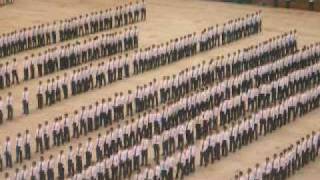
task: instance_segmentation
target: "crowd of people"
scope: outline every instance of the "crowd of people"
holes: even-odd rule
[[[148,83],[138,85],[135,90],[130,90],[126,93],[119,91],[112,97],[107,97],[68,113],[58,115],[50,122],[39,123],[36,129],[26,129],[14,138],[7,136],[1,147],[0,160],[0,171],[7,170],[17,167],[13,173],[4,172],[6,180],[41,180],[68,179],[117,180],[129,178],[136,180],[164,180],[181,179],[195,172],[198,166],[205,167],[254,142],[259,140],[259,136],[265,136],[305,115],[320,106],[320,43],[315,43],[298,49],[296,31],[293,30],[240,50],[216,57],[185,69],[176,74],[155,78]],[[38,88],[31,94],[37,96],[37,108],[41,109],[68,98],[106,85],[198,54],[261,32],[262,28],[262,15],[260,11],[228,21],[222,25],[211,26],[198,33],[187,34],[160,44],[138,49],[139,34],[136,26],[128,27],[123,31],[102,35],[72,44],[63,45],[59,48],[51,48],[38,55],[31,54],[25,57],[22,69],[18,67],[16,58],[0,66],[0,89],[12,88],[12,85],[21,83],[19,76],[23,74],[24,83],[29,80],[51,75],[59,71],[73,68],[72,72],[65,72],[62,77],[57,76],[48,78],[46,82],[39,81]],[[61,21],[59,25],[43,25],[0,37],[0,57],[9,56],[25,50],[62,42],[80,37],[146,20],[146,11],[145,2],[141,1],[98,12]],[[286,179],[298,169],[316,158],[320,145],[320,132],[314,132],[296,143],[296,148],[292,145],[271,160],[268,157],[264,166],[257,165],[254,170],[249,168],[247,172],[239,172],[236,176],[236,180],[250,179],[257,180]],[[14,96],[10,91],[6,98],[0,96],[0,125],[5,119],[14,120]],[[23,114],[30,114],[29,87],[24,87],[22,95]],[[72,145],[73,141],[86,136],[86,141]],[[50,154],[53,148],[60,148],[59,154]],[[137,49],[130,56],[127,51]],[[92,61],[109,57],[97,63]],[[40,156],[39,160],[34,160],[33,156]],[[12,40],[8,45],[6,37]],[[17,37],[16,41],[11,37]]]
[[[150,135],[150,129],[146,130],[143,131],[143,133],[141,133],[141,136],[140,136],[140,132],[139,135],[136,136],[132,136],[137,138],[134,138],[134,140],[132,139],[130,140],[130,137],[129,140],[124,137],[128,137],[128,134],[133,134],[131,132],[127,133],[127,136],[125,135],[125,133],[122,136],[118,137],[118,141],[116,137],[117,137],[118,133],[115,132],[116,135],[112,135],[113,133],[111,132],[111,134],[107,134],[110,135],[110,137],[112,137],[113,136],[113,139],[111,138],[112,139],[111,142],[114,142],[114,144],[112,145],[110,143],[109,145],[108,144],[102,147],[113,147],[111,149],[120,149],[122,144],[127,144],[127,145],[124,145],[126,148],[128,144],[131,144],[131,142],[139,142],[139,139],[141,140],[142,138],[148,138],[149,137],[150,139],[151,135]],[[164,154],[167,154],[169,155],[172,154],[172,148],[164,148]],[[157,127],[157,125],[154,126],[153,128],[152,128],[152,125],[153,123],[151,123],[151,129],[154,129],[154,132],[158,132]],[[148,127],[149,128],[149,124],[144,124],[142,123],[142,128],[141,129],[145,129],[145,127]],[[168,144],[171,144],[169,147],[172,147],[172,140],[168,140]],[[101,150],[102,152],[110,152],[110,149],[109,150],[105,150],[106,149],[100,148],[104,150]],[[174,136],[175,136],[174,134],[172,135],[171,132],[169,136],[170,138],[169,139],[171,139],[171,137],[174,139]],[[194,142],[194,140],[192,140],[193,138],[191,138],[191,140],[188,138],[189,140],[187,140],[187,142]],[[181,138],[180,137],[177,144],[181,144]],[[292,50],[290,48],[287,49],[288,52],[291,52]],[[139,132],[139,128],[137,130],[134,131],[138,133]],[[173,147],[174,147],[174,145],[175,144],[173,139]],[[163,147],[167,147],[166,145],[162,145]],[[90,158],[87,158],[87,154],[85,159],[90,159]],[[166,132],[165,131],[163,136],[165,136]],[[98,139],[97,142],[99,142],[99,140],[100,138],[98,137]],[[105,139],[102,141],[103,142],[107,141]],[[168,128],[174,128],[174,126]],[[180,134],[178,135],[178,138],[180,136]],[[120,138],[120,143],[118,142]],[[317,57],[317,54],[314,55]],[[292,67],[295,67],[295,65],[292,66]],[[290,72],[292,69],[289,69]],[[196,134],[198,134],[198,131],[196,131],[197,133]],[[305,63],[301,63],[301,64],[305,64]],[[57,142],[61,142],[59,140]],[[171,143],[169,143],[169,141],[171,141]],[[162,143],[167,144],[165,142]],[[96,152],[100,152],[97,150]],[[105,154],[107,157],[108,155]],[[297,63],[300,64],[300,62]],[[138,122],[138,124],[141,124]],[[122,130],[122,133],[124,130]],[[153,141],[156,142],[156,140]],[[178,146],[181,147],[181,145]],[[168,150],[168,149],[171,149],[171,150]],[[98,158],[98,155],[97,155],[97,158]],[[155,158],[155,159],[158,159],[158,158]],[[169,132],[167,132],[169,134]],[[196,135],[197,137],[198,135]],[[189,135],[188,137],[190,137]],[[114,137],[116,138],[114,139]],[[183,140],[184,138],[182,138]],[[97,145],[96,147],[98,147]],[[174,150],[175,148],[173,148]],[[92,151],[90,151],[92,153]],[[86,172],[89,173],[87,171]],[[291,46],[294,47],[294,46]],[[220,118],[217,118],[220,119]],[[205,128],[202,128],[205,129]],[[152,130],[151,130],[152,133]],[[177,132],[177,131],[174,131]],[[162,139],[162,138],[159,138]],[[159,145],[160,148],[160,145]],[[311,55],[313,57],[313,56]],[[171,109],[171,107],[170,108]],[[144,116],[145,117],[145,115]],[[112,150],[111,151],[112,152]],[[98,159],[97,160],[98,161]],[[90,171],[91,172],[91,170]]]

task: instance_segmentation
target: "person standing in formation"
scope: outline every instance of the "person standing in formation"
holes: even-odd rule
[[[22,105],[23,113],[24,115],[28,115],[29,113],[29,92],[27,87],[25,87],[22,95]]]
[[[3,152],[4,156],[5,164],[7,168],[12,168],[12,159],[11,146],[11,142],[10,137],[6,137],[6,140],[3,146]]]
[[[28,128],[25,132],[23,139],[24,143],[24,148],[25,158],[26,160],[30,160],[31,158],[31,133],[30,135]]]
[[[7,120],[13,120],[13,111],[14,113],[13,106],[13,97],[11,92],[9,92],[7,98]]]
[[[22,156],[23,152],[22,151],[23,139],[20,133],[18,133],[16,139],[16,163],[20,163],[21,164],[23,160],[23,154]]]

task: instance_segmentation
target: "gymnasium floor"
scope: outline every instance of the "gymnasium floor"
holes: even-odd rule
[[[13,94],[14,100],[15,118],[13,122],[6,122],[0,126],[0,142],[3,142],[6,136],[11,136],[13,145],[17,132],[23,132],[27,128],[34,133],[38,123],[42,123],[47,120],[52,121],[55,116],[78,109],[82,105],[87,105],[101,99],[103,97],[110,97],[121,90],[126,93],[128,89],[134,90],[137,85],[147,83],[153,79],[176,73],[185,68],[199,63],[210,58],[244,48],[293,29],[298,29],[298,43],[300,47],[320,40],[320,14],[307,11],[267,8],[198,0],[147,0],[147,21],[137,24],[140,32],[139,47],[145,47],[163,42],[187,33],[198,32],[208,26],[223,23],[230,19],[246,15],[246,13],[254,12],[261,9],[263,13],[263,33],[196,56],[184,61],[169,65],[113,84],[69,99],[40,111],[36,109],[36,98],[35,91],[39,79],[26,82],[9,89],[1,90],[0,96],[5,97],[10,90]],[[187,177],[187,179],[199,179],[228,180],[232,178],[237,170],[253,167],[256,162],[262,162],[266,156],[269,156],[296,141],[296,139],[314,130],[320,130],[320,111],[316,110],[303,118],[251,144],[235,154],[231,155],[219,162],[206,168],[199,168],[194,175]],[[0,33],[2,33],[36,24],[50,22],[83,13],[113,7],[118,4],[123,4],[128,1],[122,0],[27,0],[17,0],[15,4],[0,8]],[[309,165],[292,178],[292,180],[319,180],[320,160]],[[28,86],[30,90],[31,114],[26,117],[22,115],[21,99],[24,86]],[[47,47],[21,53],[17,56],[17,60],[22,62],[24,56],[47,49]],[[54,148],[44,153],[47,158],[51,154],[57,154],[60,149],[66,149],[67,145],[60,148]],[[58,74],[63,75],[63,70],[58,73],[41,78],[42,82],[50,77],[54,77]],[[85,142],[87,138],[83,137],[78,140],[71,141],[74,146],[80,141]],[[95,137],[99,133],[106,131],[102,129],[97,132],[92,133],[90,137]],[[1,62],[12,61],[12,56],[1,60]],[[39,154],[33,155],[33,159],[39,159]],[[23,62],[18,67],[23,68]],[[4,177],[0,173],[0,179]]]

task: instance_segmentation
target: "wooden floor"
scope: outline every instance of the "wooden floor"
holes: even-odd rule
[[[104,97],[110,97],[120,90],[126,93],[128,89],[134,89],[137,85],[149,82],[152,79],[175,73],[185,68],[215,56],[232,52],[257,43],[275,35],[294,29],[298,30],[298,47],[320,40],[320,13],[296,10],[277,9],[217,2],[196,0],[147,0],[147,21],[139,24],[140,32],[140,46],[144,47],[154,44],[158,44],[194,31],[199,31],[203,28],[235,18],[261,9],[263,13],[263,33],[212,51],[198,55],[188,60],[169,65],[116,83],[101,89],[97,89],[88,93],[71,98],[59,104],[44,109],[40,111],[36,110],[36,96],[34,92],[39,79],[30,81],[11,88],[0,91],[0,96],[5,97],[10,90],[14,94],[14,100],[15,118],[13,122],[6,122],[0,126],[0,142],[4,141],[5,137],[9,135],[13,140],[18,132],[22,132],[27,128],[34,133],[38,123],[46,121],[52,121],[55,116],[78,109],[82,105],[88,105]],[[320,128],[320,111],[316,110],[305,117],[248,146],[237,153],[205,169],[199,167],[194,175],[186,179],[199,179],[228,180],[232,178],[237,170],[251,167],[256,163],[294,142],[297,138]],[[15,4],[0,8],[0,34],[21,28],[62,19],[68,17],[111,7],[128,1],[122,0],[17,0]],[[320,161],[310,165],[290,179],[297,180],[320,180]],[[21,99],[24,85],[29,87],[31,100],[31,114],[26,117],[22,115]],[[21,53],[17,57],[18,61],[22,61],[24,56],[47,48],[43,48],[32,51]],[[66,149],[66,147],[55,148],[45,153],[46,157],[52,154],[56,154],[61,149]],[[74,146],[80,141],[85,141],[85,137],[71,142]],[[0,62],[11,61],[13,57],[8,57]],[[64,72],[62,72],[41,79],[44,81],[48,78]],[[39,159],[39,155],[34,155],[32,159]],[[98,132],[94,132],[91,136],[95,137]],[[23,62],[18,67],[22,68]],[[4,177],[0,173],[0,179]]]

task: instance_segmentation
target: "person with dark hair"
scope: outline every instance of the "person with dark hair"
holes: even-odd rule
[[[26,160],[30,160],[31,158],[31,136],[28,129],[25,132],[23,139],[24,149],[25,158]]]
[[[29,113],[29,92],[27,87],[25,87],[22,95],[22,101],[23,113],[24,115],[28,115]]]
[[[16,163],[20,163],[21,165],[23,157],[22,156],[22,149],[23,139],[20,133],[18,133],[16,139]]]
[[[58,179],[61,180],[65,179],[64,178],[65,170],[64,165],[65,159],[64,152],[65,151],[61,150],[57,158],[58,175]]]
[[[10,92],[8,93],[7,102],[7,120],[13,120],[13,100],[12,93]]]

